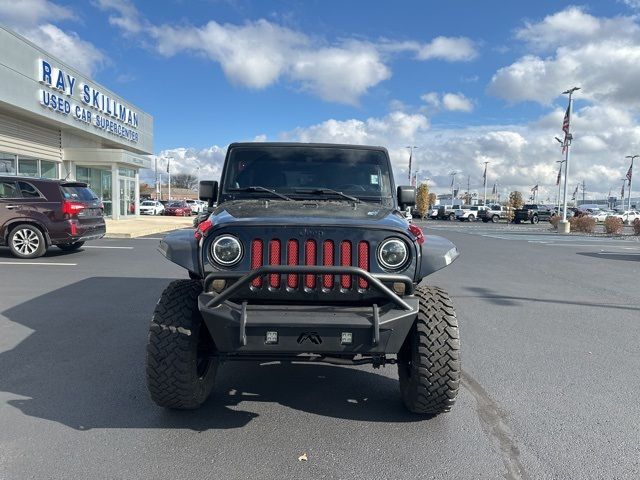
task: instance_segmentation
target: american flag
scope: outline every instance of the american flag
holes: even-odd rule
[[[561,180],[562,165],[561,163],[558,173],[556,183],[556,185],[559,185]]]
[[[623,180],[621,191],[621,197],[624,198],[625,192],[625,184]]]
[[[572,198],[572,200],[575,200],[579,189],[579,185],[577,185],[574,191]]]
[[[410,152],[409,164],[409,168],[408,179],[411,180],[411,176],[412,160],[412,149]]]
[[[567,108],[563,121],[562,129],[565,133],[565,135],[569,135],[570,117],[570,104]],[[565,144],[566,142],[566,136],[565,138]]]
[[[486,185],[487,173],[487,164],[485,164],[485,167],[483,175],[484,184]]]
[[[167,159],[167,173],[170,173],[170,159]]]
[[[492,194],[492,195],[496,195],[497,193],[497,188],[495,182],[493,187]]]
[[[531,190],[532,193],[535,192],[539,191],[538,190],[538,184],[536,184]]]
[[[415,187],[416,187],[417,183],[417,173],[416,171],[413,175],[411,182],[411,185]]]
[[[632,161],[628,171],[626,175],[627,180],[628,178],[629,185],[631,185],[632,176],[633,162],[633,158]]]

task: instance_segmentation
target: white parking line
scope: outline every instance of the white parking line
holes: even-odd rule
[[[621,252],[597,252],[597,254],[604,255],[623,255],[627,256],[634,255],[640,255],[640,253]]]
[[[20,262],[0,261],[0,265],[34,265],[38,266],[42,265],[51,266],[77,266],[77,263],[65,263],[43,262]]]
[[[84,246],[81,248],[85,248],[104,249],[132,249],[135,247],[127,246]]]

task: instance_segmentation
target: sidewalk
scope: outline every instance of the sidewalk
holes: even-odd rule
[[[104,238],[134,238],[159,233],[166,232],[187,227],[192,227],[193,223],[193,217],[152,216],[141,216],[137,218],[131,218],[119,220],[105,219],[106,223],[106,234]]]

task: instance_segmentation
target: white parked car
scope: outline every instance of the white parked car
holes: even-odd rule
[[[455,211],[456,218],[460,221],[467,221],[472,222],[477,220],[479,212],[479,210],[485,207],[473,206],[462,206],[462,208]]]
[[[164,205],[158,201],[146,200],[140,203],[139,211],[141,215],[162,215],[165,209]]]
[[[616,217],[622,219],[623,222],[627,222],[632,223],[635,219],[640,218],[640,213],[636,210],[625,210],[623,211],[616,211],[614,215],[612,215]]]
[[[205,204],[199,200],[185,200],[185,201],[189,206],[191,209],[192,213],[197,215],[198,214],[203,212],[205,208]]]
[[[604,222],[606,218],[610,216],[613,216],[617,213],[613,211],[599,211],[597,212],[592,213],[594,214],[589,215],[597,221],[595,222]]]

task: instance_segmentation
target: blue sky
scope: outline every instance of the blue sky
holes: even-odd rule
[[[406,174],[406,144],[419,145],[416,155],[420,178],[427,179],[436,190],[447,191],[451,169],[473,177],[472,186],[478,189],[484,161],[491,161],[489,180],[506,189],[527,189],[537,182],[552,195],[558,153],[552,137],[559,134],[566,99],[558,93],[576,83],[584,87],[576,102],[576,133],[575,152],[577,167],[594,194],[605,192],[623,175],[624,155],[640,148],[640,132],[636,124],[640,95],[634,88],[640,52],[639,6],[637,0],[574,2],[546,1],[470,1],[450,2],[183,0],[169,1],[113,0],[73,1],[25,0],[17,3],[0,0],[0,20],[79,68],[155,117],[155,153],[174,158],[176,167],[189,171],[197,165],[215,177],[227,144],[243,140],[302,140],[384,144],[391,150],[397,176]]]

